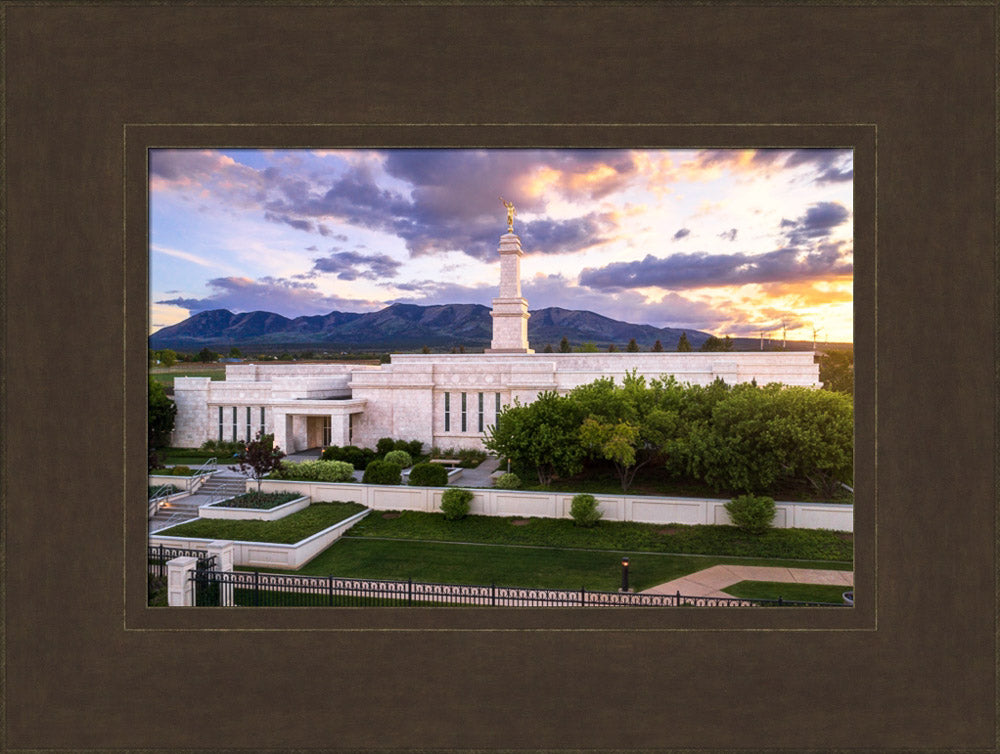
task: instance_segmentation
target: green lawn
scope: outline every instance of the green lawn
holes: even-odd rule
[[[353,502],[335,502],[331,503],[314,503],[305,509],[275,521],[200,519],[161,530],[157,534],[169,536],[293,544],[364,510],[364,506]]]
[[[747,564],[742,559],[612,551],[564,550],[559,549],[342,538],[296,573],[351,578],[405,580],[409,578],[422,582],[535,587],[616,591],[621,585],[621,558],[626,553],[630,558],[630,588],[642,590],[718,564]],[[829,564],[776,560],[753,560],[756,565],[823,568]]]
[[[269,510],[302,497],[298,492],[276,492],[270,493],[253,491],[214,504],[210,507],[218,507],[252,509]]]
[[[605,521],[590,529],[575,526],[572,520],[540,518],[521,519],[484,516],[469,516],[459,521],[447,521],[442,514],[408,511],[386,514],[376,511],[350,529],[349,537],[374,537],[424,541],[508,544],[650,552],[835,561],[850,570],[853,557],[853,538],[852,534],[822,530],[792,529],[772,529],[762,535],[745,534],[731,526],[687,525]],[[839,567],[829,564],[820,567]]]
[[[846,591],[850,591],[852,587],[793,583],[750,581],[743,581],[727,587],[723,591],[736,597],[758,599],[779,599],[797,601],[805,601],[835,603],[839,604],[843,603],[842,595]]]

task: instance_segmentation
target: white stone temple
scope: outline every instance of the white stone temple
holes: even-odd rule
[[[373,447],[380,437],[422,441],[426,447],[481,448],[484,435],[502,408],[517,399],[523,404],[533,401],[543,390],[564,393],[602,377],[613,377],[619,383],[632,369],[649,379],[672,375],[681,383],[708,385],[719,377],[728,383],[751,382],[820,387],[819,373],[811,352],[748,352],[534,353],[527,339],[528,303],[521,295],[520,276],[521,241],[511,228],[500,239],[501,278],[498,298],[493,299],[493,335],[491,347],[482,354],[393,354],[389,364],[378,366],[338,364],[227,364],[225,381],[189,377],[175,379],[174,398],[178,410],[172,440],[175,447],[196,447],[210,439],[231,441],[251,439],[259,430],[274,434],[276,444],[288,453],[330,445]]]

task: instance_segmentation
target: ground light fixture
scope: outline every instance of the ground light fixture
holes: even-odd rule
[[[628,556],[626,556],[621,559],[622,571],[622,582],[621,591],[626,594],[629,590],[628,575],[630,561]]]

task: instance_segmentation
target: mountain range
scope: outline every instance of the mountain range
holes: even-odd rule
[[[425,346],[436,350],[460,346],[468,350],[488,348],[492,338],[492,320],[489,307],[476,304],[452,304],[428,306],[396,303],[376,312],[366,313],[331,312],[325,315],[302,316],[291,319],[278,314],[262,311],[235,314],[225,309],[202,311],[177,324],[163,328],[149,336],[149,348],[156,350],[167,348],[188,352],[206,347],[211,349],[255,347],[265,350],[293,347],[375,351],[418,350]],[[549,343],[557,350],[563,336],[574,346],[589,342],[603,349],[612,343],[622,350],[633,337],[642,350],[649,350],[658,339],[665,350],[675,350],[682,332],[696,350],[711,334],[705,332],[625,323],[592,312],[551,307],[532,311],[528,324],[529,344],[539,352]]]

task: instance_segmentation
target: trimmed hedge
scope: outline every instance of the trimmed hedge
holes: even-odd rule
[[[401,483],[401,468],[397,465],[391,462],[383,460],[373,460],[366,467],[362,481],[367,484],[397,485]]]
[[[394,463],[403,468],[409,468],[413,463],[411,456],[406,450],[392,450],[386,454],[383,460],[390,463]]]
[[[353,481],[354,466],[349,463],[342,461],[328,461],[320,460],[296,463],[290,462],[283,462],[280,470],[271,474],[269,478],[276,479],[313,481],[328,482],[346,482]]]
[[[426,462],[415,464],[410,471],[409,478],[409,485],[416,486],[439,487],[447,486],[448,482],[448,474],[446,469],[441,464],[437,464]]]
[[[322,460],[332,460],[350,463],[357,470],[365,469],[369,463],[376,459],[376,452],[370,449],[357,447],[352,445],[343,447],[332,445],[323,450],[321,457]]]
[[[520,477],[514,473],[510,472],[506,472],[496,479],[495,483],[495,487],[501,489],[516,489],[520,488],[522,483]]]

